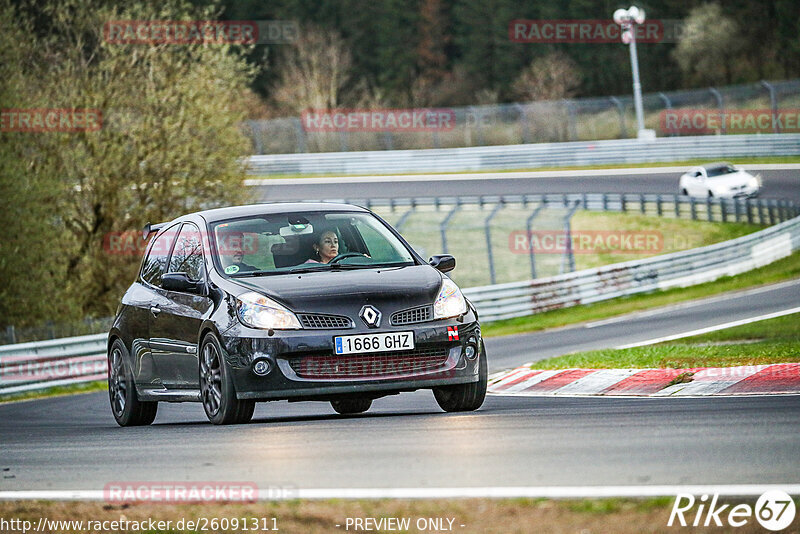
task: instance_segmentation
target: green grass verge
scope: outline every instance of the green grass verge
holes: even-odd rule
[[[407,176],[435,174],[492,173],[515,172],[541,172],[575,170],[664,167],[681,166],[691,167],[708,163],[709,159],[691,159],[679,161],[636,163],[617,163],[577,166],[520,168],[516,169],[476,170],[400,173],[400,175]],[[399,173],[344,174],[340,173],[323,173],[321,174],[283,174],[253,175],[252,178],[265,179],[295,179],[352,176],[395,176]],[[777,157],[751,157],[729,158],[724,160],[735,164],[747,165],[781,163],[800,163],[800,156],[779,156]]]
[[[37,399],[84,393],[88,393],[107,390],[107,381],[94,381],[85,383],[66,386],[60,386],[50,389],[24,392],[6,395],[0,394],[0,403]]]
[[[540,369],[591,368],[671,368],[680,369],[696,367],[722,367],[793,362],[800,361],[800,331],[797,327],[800,315],[794,314],[665,343],[649,346],[618,350],[610,349],[581,352],[547,359],[535,363],[531,368]]]
[[[800,277],[800,250],[789,256],[758,269],[732,277],[725,277],[716,281],[689,287],[619,298],[593,304],[560,309],[524,317],[482,324],[482,332],[485,337],[515,334],[536,331],[587,321],[604,319],[637,311],[710,296],[730,291],[743,289]]]

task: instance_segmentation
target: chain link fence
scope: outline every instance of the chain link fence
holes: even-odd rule
[[[635,138],[637,133],[633,96],[619,96],[448,108],[453,113],[453,128],[428,131],[308,131],[300,117],[247,121],[244,126],[253,143],[254,155],[273,154],[445,148]],[[673,136],[681,134],[664,130],[662,115],[666,110],[758,110],[776,114],[780,109],[800,109],[800,79],[796,79],[722,87],[643,94],[645,127],[656,131],[659,136]],[[779,121],[760,133],[798,132],[798,124],[786,124]],[[723,127],[704,132],[710,134],[737,133]],[[685,135],[698,135],[695,130]]]

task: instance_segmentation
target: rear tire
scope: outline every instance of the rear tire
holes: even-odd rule
[[[688,196],[688,192],[687,189],[683,188],[681,191],[681,195],[686,196]]]
[[[470,383],[433,388],[434,397],[441,408],[448,412],[474,411],[482,405],[485,399],[488,379],[488,368],[485,347],[481,341],[481,352],[479,356],[479,381]]]
[[[215,335],[208,333],[203,340],[200,351],[200,382],[201,400],[205,412],[209,420],[215,425],[236,424],[248,423],[251,419],[255,408],[255,401],[237,399],[231,373],[222,356],[223,352],[220,344]]]
[[[348,399],[331,401],[332,408],[338,413],[344,415],[356,414],[366,412],[371,407],[372,399],[366,398],[360,399]]]
[[[123,342],[119,339],[115,339],[108,352],[108,385],[109,399],[112,413],[117,423],[121,426],[140,426],[152,424],[157,414],[158,402],[148,402],[140,401],[137,394],[129,362],[128,352]]]

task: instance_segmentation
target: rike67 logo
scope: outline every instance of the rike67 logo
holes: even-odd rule
[[[721,527],[725,526],[740,527],[749,524],[753,517],[764,528],[771,531],[781,531],[790,526],[795,518],[796,510],[795,502],[786,492],[779,490],[770,490],[761,495],[753,507],[749,504],[719,504],[719,494],[714,494],[709,502],[709,495],[705,494],[698,499],[690,494],[677,494],[667,525],[671,527],[675,525],[698,527]]]

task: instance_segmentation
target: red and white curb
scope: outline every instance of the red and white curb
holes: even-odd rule
[[[777,364],[718,368],[663,369],[585,369],[533,370],[525,365],[512,370],[494,374],[490,379],[488,393],[496,395],[541,396],[585,396],[589,395],[671,397],[684,396],[792,394],[800,394],[800,363]]]

